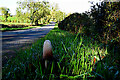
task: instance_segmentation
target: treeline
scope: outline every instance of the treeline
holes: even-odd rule
[[[60,29],[65,30],[71,31],[77,33],[79,32],[84,34],[85,35],[90,36],[106,45],[106,46],[109,45],[109,48],[114,49],[115,52],[120,52],[117,50],[120,50],[120,15],[119,17],[120,13],[120,2],[100,2],[102,3],[97,4],[99,3],[93,4],[93,6],[91,6],[91,10],[90,12],[86,12],[81,14],[77,13],[72,14],[64,19],[64,20],[59,23],[58,26]]]
[[[46,1],[43,1],[39,2],[41,1],[27,0],[23,0],[25,1],[20,2],[22,1],[17,2],[18,6],[16,10],[16,15],[14,19],[15,20],[8,19],[9,16],[10,18],[10,12],[9,14],[10,9],[9,8],[1,7],[0,10],[2,14],[2,17],[5,19],[0,21],[9,22],[17,22],[19,23],[24,22],[33,24],[33,22],[36,26],[37,25],[40,23],[49,23],[51,21],[57,22],[61,21],[65,18],[66,14],[64,12],[60,11],[57,4],[50,4],[50,3]]]

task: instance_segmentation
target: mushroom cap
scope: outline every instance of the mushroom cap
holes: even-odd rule
[[[52,46],[50,40],[45,40],[43,47],[43,59],[48,59],[48,60],[52,58],[53,57],[52,50]]]

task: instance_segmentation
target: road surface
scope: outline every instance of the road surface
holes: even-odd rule
[[[2,32],[2,60],[3,64],[7,62],[6,61],[10,58],[15,56],[15,51],[21,49],[21,48],[23,49],[27,47],[29,45],[30,45],[38,39],[40,39],[40,38],[45,36],[50,30],[54,28],[54,24],[49,24],[51,25],[47,25],[42,27],[25,30],[21,30],[13,31]]]

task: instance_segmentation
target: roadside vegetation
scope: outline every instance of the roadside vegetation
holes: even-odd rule
[[[31,3],[26,7],[26,3],[22,2],[25,4],[23,6],[21,2],[18,2],[19,6],[22,7],[29,9],[31,13],[29,13],[30,24],[31,23],[35,23],[33,24],[38,25],[38,23],[45,22],[41,20],[49,21],[49,16],[51,21],[60,22],[54,26],[58,26],[58,28],[55,28],[48,33],[44,38],[42,38],[34,43],[30,47],[30,48],[16,52],[17,56],[9,60],[3,67],[3,80],[10,79],[20,79],[24,80],[29,79],[44,79],[42,80],[49,79],[76,79],[103,80],[119,80],[120,78],[120,53],[119,55],[120,49],[120,27],[119,20],[120,22],[120,17],[118,16],[120,8],[120,6],[119,8],[120,2],[114,2],[116,3],[110,2],[101,2],[101,4],[94,4],[91,2],[93,5],[90,12],[79,13],[75,13],[71,14],[63,19],[63,16],[58,19],[53,15],[52,14],[55,10],[58,15],[56,8],[52,8],[52,9],[49,14],[44,14],[48,16],[46,20],[44,16],[37,18],[36,19],[36,14],[40,15],[43,13],[39,13],[40,9],[39,8],[35,11],[30,9],[33,7],[37,7],[35,5],[49,4],[44,2],[40,3]],[[44,61],[42,60],[43,48],[43,44],[45,40],[50,40],[52,44],[54,60],[49,62],[47,70],[44,66]],[[17,10],[19,14],[22,9],[18,8]],[[48,11],[47,5],[46,6],[47,9],[44,11]],[[60,12],[59,14],[64,14]],[[35,18],[32,17],[33,14]],[[34,6],[30,5],[34,4]],[[52,17],[50,17],[51,13]],[[27,12],[26,15],[28,14]],[[20,16],[19,19],[21,18]]]
[[[112,63],[108,53],[107,48],[104,49],[100,46],[103,44],[99,43],[90,37],[84,36],[83,35],[78,33],[78,34],[69,33],[69,32],[61,30],[57,28],[56,28],[51,31],[43,38],[39,40],[35,43],[28,49],[27,49],[24,51],[20,50],[22,51],[17,52],[17,56],[11,60],[9,60],[7,64],[3,67],[3,79],[46,79],[87,79],[91,79],[91,80],[99,78],[102,79],[115,79],[119,77],[118,74],[115,74],[118,69],[118,68],[114,66],[112,68],[111,65]],[[50,64],[49,65],[48,69],[46,69],[42,66],[44,65],[42,61],[43,45],[43,44],[45,40],[50,40],[52,44],[53,50],[53,54],[56,60],[54,61]],[[117,70],[113,72],[115,72],[114,74],[112,71],[113,69]],[[116,62],[113,63],[116,64]]]
[[[0,28],[0,29],[2,32],[7,31],[11,31],[20,30],[24,30],[28,29],[41,27],[47,24],[42,24],[38,26],[27,24],[29,23],[3,23],[1,24],[2,28]]]
[[[20,30],[24,30],[33,28],[42,27],[40,26],[30,26],[21,28],[20,27],[18,28],[15,28],[11,27],[13,28],[8,27],[6,28],[2,28],[0,29],[2,32],[7,31],[11,31]]]
[[[10,12],[10,9],[5,7],[0,7],[0,11],[2,15],[0,17],[0,22],[4,22],[15,23],[29,23],[37,25],[42,24],[46,24],[52,22],[50,21],[58,22],[62,21],[67,15],[63,12],[59,10],[58,5],[56,4],[52,4],[48,2],[44,1],[39,2],[31,1],[18,1],[17,3],[18,7],[16,9],[16,14],[14,15],[12,15],[8,12]]]
[[[0,24],[9,25],[30,25],[30,23],[14,23],[10,22],[12,23],[8,22],[0,22]]]
[[[92,38],[96,41],[97,41],[103,45],[101,46],[105,49],[107,48],[108,55],[107,57],[109,58],[108,61],[109,62],[105,62],[105,64],[108,63],[111,67],[109,68],[107,65],[106,71],[103,72],[103,75],[109,74],[111,72],[107,72],[111,69],[113,74],[110,76],[109,75],[110,79],[107,75],[104,79],[106,80],[116,78],[115,74],[120,75],[120,68],[119,70],[120,64],[120,45],[120,23],[119,25],[120,18],[119,13],[120,15],[120,6],[119,8],[120,2],[102,2],[100,3],[93,4],[93,5],[90,12],[81,13],[77,13],[71,14],[71,15],[67,17],[62,21],[58,24],[58,27],[63,30],[72,32],[76,34],[79,33],[84,34],[84,35]],[[114,75],[114,77],[111,77],[111,76]],[[99,71],[100,73],[103,71]],[[120,77],[118,78],[119,80],[120,78]],[[104,60],[102,61],[104,62]],[[101,65],[103,65],[102,63]],[[98,67],[97,69],[99,69]]]
[[[0,11],[2,15],[0,15],[0,23],[1,25],[2,23],[2,27],[0,24],[1,30],[0,28],[1,31],[21,30],[33,28],[40,27],[42,25],[48,24],[52,22],[56,22],[57,23],[63,20],[66,16],[66,14],[64,12],[60,11],[57,4],[52,4],[48,2],[44,1],[38,2],[32,1],[28,1],[24,0],[26,1],[18,1],[17,3],[18,7],[16,9],[16,14],[14,15],[12,15],[8,12],[10,12],[10,9],[5,7],[0,7]],[[24,25],[24,27],[21,27],[21,25]],[[19,25],[16,27],[14,26]],[[26,26],[27,25],[29,26]]]

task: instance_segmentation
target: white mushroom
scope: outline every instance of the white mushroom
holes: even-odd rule
[[[50,60],[53,56],[52,50],[52,46],[50,40],[45,40],[43,47],[43,58],[45,61],[45,68],[47,68],[47,60]]]

